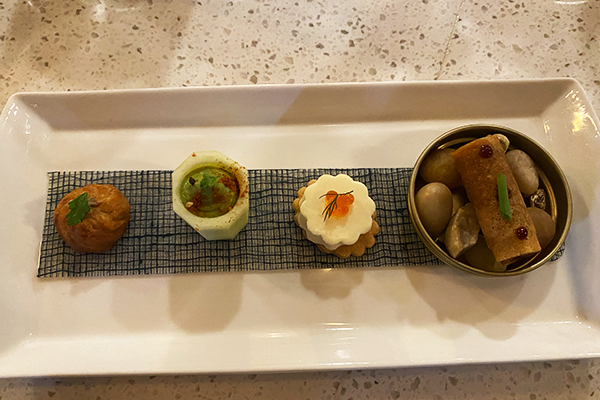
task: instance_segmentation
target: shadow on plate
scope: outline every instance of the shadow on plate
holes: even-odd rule
[[[304,270],[300,271],[300,277],[302,285],[308,290],[313,292],[320,298],[326,299],[331,298],[346,298],[351,292],[355,288],[362,283],[364,272],[360,269],[313,269],[309,270]]]
[[[225,329],[233,319],[239,310],[241,305],[243,274],[239,273],[217,273],[213,274],[182,274],[178,276],[172,276],[169,280],[169,311],[172,321],[178,326],[188,332],[213,332]]]
[[[504,340],[513,336],[518,328],[519,322],[537,308],[547,296],[556,274],[556,263],[550,263],[527,275],[501,278],[477,277],[445,266],[433,267],[414,267],[406,269],[406,276],[413,289],[435,312],[435,320],[414,313],[408,317],[413,325],[436,324],[449,320],[474,327],[487,337],[496,340]],[[469,330],[456,329],[440,334],[461,335]]]

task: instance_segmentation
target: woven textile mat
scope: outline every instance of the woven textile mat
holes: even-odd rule
[[[408,211],[407,194],[412,168],[362,168],[358,169],[264,170],[250,170],[250,206],[249,223],[234,240],[222,241],[207,241],[172,211],[171,171],[158,170],[142,171],[104,171],[50,172],[44,229],[41,247],[38,277],[66,277],[242,271],[265,271],[316,268],[397,266],[402,265],[437,265],[442,264],[422,243],[411,224]],[[316,245],[303,238],[301,230],[293,221],[294,213],[292,202],[296,198],[298,189],[326,172],[333,175],[344,173],[365,184],[377,207],[377,220],[381,229],[376,238],[376,244],[361,257],[340,258],[320,252]],[[53,211],[62,197],[72,190],[91,183],[114,185],[126,196],[131,205],[131,220],[126,232],[110,252],[77,254],[62,241],[53,224]]]

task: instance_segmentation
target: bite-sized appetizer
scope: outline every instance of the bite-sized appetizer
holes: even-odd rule
[[[58,204],[54,213],[54,223],[61,238],[74,250],[79,253],[91,252],[96,253],[110,250],[122,236],[127,228],[130,218],[130,205],[126,198],[118,189],[111,185],[91,184],[74,190],[63,197]]]
[[[305,235],[309,240],[316,244],[321,251],[335,254],[340,257],[345,258],[351,255],[360,256],[364,254],[366,248],[372,247],[375,243],[375,236],[379,231],[379,226],[375,220],[376,214],[375,202],[369,197],[367,187],[344,174],[340,174],[335,177],[327,174],[322,176],[317,180],[311,180],[306,187],[301,188],[298,192],[298,196],[292,204],[295,211],[295,222],[302,228]]]
[[[173,210],[207,240],[233,239],[246,225],[248,221],[249,203],[249,190],[248,173],[245,167],[217,151],[194,152],[172,173],[173,201]]]
[[[504,264],[508,263],[521,256],[529,255],[539,252],[541,248],[537,238],[535,227],[520,192],[519,186],[508,163],[502,146],[497,137],[489,136],[475,140],[461,147],[452,153],[456,169],[460,175],[464,187],[470,202],[473,206],[487,245],[492,251],[497,261]]]

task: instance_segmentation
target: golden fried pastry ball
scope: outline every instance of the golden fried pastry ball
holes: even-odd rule
[[[97,253],[110,250],[123,235],[128,225],[130,218],[130,204],[122,193],[112,185],[105,185],[91,184],[72,191],[62,198],[54,211],[54,223],[62,239],[74,250],[79,253],[90,252]],[[69,202],[85,192],[88,194],[88,200],[91,209],[85,216],[81,222],[71,226],[67,225],[67,215],[70,211]]]

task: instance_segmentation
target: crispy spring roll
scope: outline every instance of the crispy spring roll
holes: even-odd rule
[[[467,196],[473,205],[485,239],[495,258],[500,263],[507,264],[519,257],[535,253],[541,250],[536,233],[535,228],[519,190],[518,185],[506,160],[502,146],[495,136],[489,136],[475,140],[461,147],[452,153],[456,168],[461,177]],[[512,216],[510,221],[503,218],[500,213],[497,178],[498,174],[505,174],[509,195],[509,200]]]

